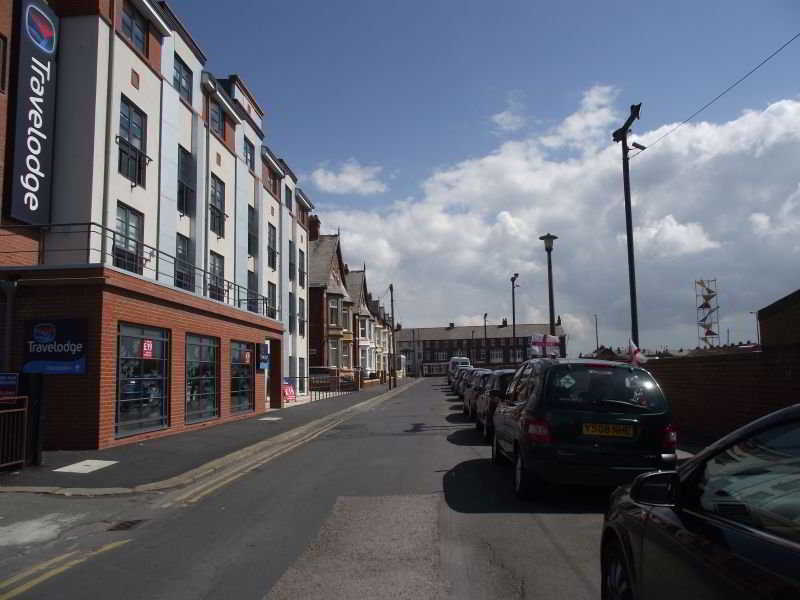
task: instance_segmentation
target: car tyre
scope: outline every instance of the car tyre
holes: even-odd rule
[[[515,494],[519,499],[526,500],[531,500],[535,498],[540,494],[542,485],[541,480],[528,470],[525,467],[521,452],[517,450],[514,456],[514,490]]]
[[[602,600],[635,600],[633,592],[631,579],[624,556],[620,548],[616,543],[612,543],[607,549],[604,558],[602,566],[601,583],[601,596]]]

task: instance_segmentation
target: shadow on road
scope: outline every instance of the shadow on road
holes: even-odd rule
[[[472,423],[467,416],[460,412],[453,414],[448,414],[445,418],[447,422],[458,424],[467,424]],[[459,404],[457,409],[461,410],[461,405]]]
[[[540,500],[530,502],[522,501],[516,498],[513,491],[513,470],[508,465],[493,465],[490,459],[475,459],[460,463],[446,473],[443,478],[443,488],[446,502],[451,509],[464,513],[574,513],[587,514],[592,513],[603,514],[607,508],[610,491],[608,488],[594,488],[574,486],[553,486],[548,488]]]
[[[447,440],[451,443],[462,446],[473,446],[486,445],[487,443],[476,429],[471,428],[469,429],[461,429],[454,432],[447,436]]]

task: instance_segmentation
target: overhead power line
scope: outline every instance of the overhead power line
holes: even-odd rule
[[[765,58],[762,61],[716,96],[701,107],[685,119],[653,142],[646,145],[648,150],[683,126],[705,110],[745,80],[782,51],[800,36],[800,31]],[[645,150],[641,150],[630,157],[633,158]]]

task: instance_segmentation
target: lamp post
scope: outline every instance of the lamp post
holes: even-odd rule
[[[760,324],[758,319],[758,315],[757,311],[749,311],[750,314],[754,315],[755,319],[757,338],[757,343],[760,347],[761,344],[760,339]]]
[[[487,319],[488,313],[484,313],[483,319],[484,321],[484,350],[487,354],[487,359],[488,357],[488,352],[487,331]]]
[[[516,353],[516,346],[517,342],[516,338],[515,319],[515,288],[517,287],[516,283],[515,283],[519,275],[518,273],[514,273],[510,280],[511,284],[512,298],[512,328],[513,348]]]
[[[612,133],[613,142],[621,142],[622,151],[624,195],[626,219],[626,228],[630,292],[631,312],[631,337],[635,345],[639,348],[638,323],[638,311],[637,307],[635,273],[633,239],[631,207],[629,169],[629,149],[627,137],[633,121],[640,118],[641,103],[630,106],[630,115],[622,127]],[[646,148],[640,144],[633,144],[638,149],[643,150]]]
[[[475,362],[474,344],[474,329],[472,329],[471,333],[470,354],[470,360],[471,362]]]
[[[551,336],[555,336],[554,300],[553,296],[552,265],[551,255],[553,248],[553,243],[558,237],[549,233],[538,238],[544,242],[545,248],[547,254],[548,272],[549,309],[549,330]]]

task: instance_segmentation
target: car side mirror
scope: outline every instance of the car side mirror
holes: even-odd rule
[[[635,478],[630,490],[630,498],[637,503],[652,506],[676,507],[680,481],[676,471],[658,471],[639,475]]]

